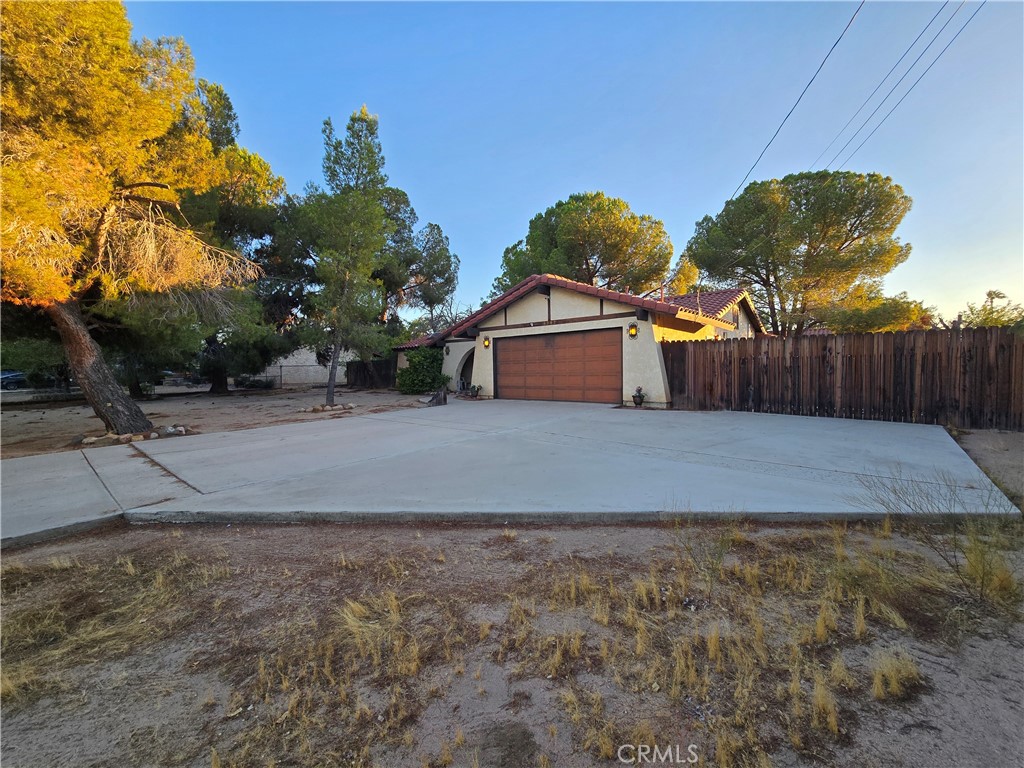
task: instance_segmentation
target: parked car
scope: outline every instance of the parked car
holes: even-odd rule
[[[25,387],[29,384],[24,373],[20,371],[8,370],[0,371],[0,387],[5,390],[15,390],[21,387]]]

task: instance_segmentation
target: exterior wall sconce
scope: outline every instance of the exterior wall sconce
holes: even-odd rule
[[[627,332],[629,339],[637,339],[638,337],[639,328],[637,322],[632,322],[628,324]]]
[[[444,349],[444,353],[446,356],[450,355],[450,347],[446,345]]]
[[[491,341],[489,337],[485,336],[483,340],[483,346],[485,349],[489,349],[491,345]]]

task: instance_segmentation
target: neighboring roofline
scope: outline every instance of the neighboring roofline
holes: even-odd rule
[[[711,296],[718,294],[735,294],[732,298],[714,317],[721,319],[732,307],[745,303],[748,315],[753,322],[756,332],[763,334],[767,332],[754,305],[748,290],[741,288],[728,288],[685,294],[671,297],[669,300],[693,297],[698,301],[702,293]]]
[[[440,346],[439,342],[443,341],[444,333],[438,333],[428,334],[392,347],[393,350],[401,351],[423,347],[436,346]]]
[[[720,319],[699,314],[667,302],[589,285],[551,274],[531,275],[442,334],[443,339],[454,339],[502,309],[522,298],[537,288],[544,285],[561,288],[672,317],[676,319],[687,320],[728,330],[734,330],[736,325]]]
[[[753,300],[748,291],[744,290],[742,299],[745,300],[750,314],[755,323],[757,333],[762,334],[766,334],[767,330],[762,321],[753,303]]]

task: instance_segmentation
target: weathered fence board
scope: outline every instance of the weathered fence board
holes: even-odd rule
[[[1024,430],[1024,337],[1003,327],[952,331],[922,331],[876,334],[848,334],[835,336],[767,337],[718,341],[662,343],[673,408],[685,410],[746,410],[775,413],[939,424],[962,428],[994,428]]]

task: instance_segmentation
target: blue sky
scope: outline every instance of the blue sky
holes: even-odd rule
[[[330,115],[339,129],[362,103],[377,115],[391,183],[407,191],[421,221],[440,223],[462,261],[458,299],[477,306],[499,271],[502,249],[525,235],[530,217],[574,192],[601,190],[664,222],[678,255],[699,218],[720,211],[856,9],[856,3],[383,3],[159,2],[127,4],[136,37],[183,36],[195,55],[197,75],[225,86],[241,121],[240,143],[265,157],[296,193],[310,181],[321,181],[321,121]],[[903,291],[950,316],[994,287],[1024,301],[1024,3],[989,2],[847,167],[890,175],[915,201],[897,234],[913,246],[912,256],[885,281],[888,294]],[[868,2],[756,170],[751,181],[807,170],[942,4]],[[873,121],[840,159],[851,152],[979,5],[967,3]],[[958,5],[953,2],[820,165],[827,162]]]

